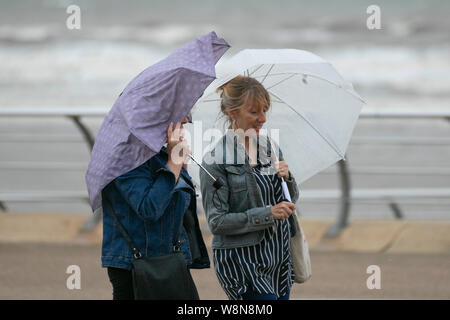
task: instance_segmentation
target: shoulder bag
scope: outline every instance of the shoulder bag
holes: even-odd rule
[[[150,257],[144,257],[140,251],[139,251],[114,212],[110,203],[106,201],[116,224],[133,253],[134,260],[132,263],[132,276],[134,296],[135,300],[199,300],[198,293],[195,284],[189,271],[183,254],[180,250],[180,244],[177,240],[173,246],[173,252],[164,256]]]
[[[308,244],[302,228],[298,220],[297,209],[291,215],[290,223],[294,222],[293,223],[295,231],[292,236],[290,240],[290,245],[291,259],[294,271],[295,276],[294,283],[303,283],[310,279],[312,275],[311,263]]]

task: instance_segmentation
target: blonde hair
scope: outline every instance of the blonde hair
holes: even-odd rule
[[[243,76],[239,75],[223,85],[216,90],[217,94],[221,91],[220,95],[221,99],[221,103],[220,107],[222,115],[227,117],[227,121],[231,124],[232,120],[228,115],[227,110],[232,112],[241,109],[244,104],[251,103],[255,103],[268,108],[270,107],[270,96],[268,92],[259,81],[251,77]]]

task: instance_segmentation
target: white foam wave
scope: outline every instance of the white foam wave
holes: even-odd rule
[[[84,89],[92,92],[101,91],[108,87],[115,91],[120,90],[137,74],[150,65],[167,56],[177,46],[169,44],[162,45],[134,42],[100,41],[91,41],[63,42],[59,41],[48,45],[32,46],[10,46],[0,43],[0,60],[8,62],[0,64],[0,85],[9,88],[21,88],[25,86],[45,86],[50,85],[61,88],[75,88],[82,93]],[[401,47],[361,47],[349,46],[339,49],[329,47],[320,49],[314,52],[333,64],[343,77],[355,85],[356,89],[373,90],[378,92],[395,93],[411,92],[420,95],[450,95],[450,46],[441,45],[425,49]],[[160,40],[169,43],[181,39],[181,35],[176,35],[176,29],[168,28],[166,41],[162,36]],[[114,29],[110,37],[125,37],[119,30],[114,35]],[[142,35],[148,37],[157,37],[153,35]]]
[[[68,32],[64,26],[47,24],[49,25],[4,25],[0,26],[0,42],[31,43],[44,42],[48,40],[53,39],[60,41],[66,41],[73,38],[85,40],[112,41],[143,42],[158,45],[173,45],[182,43],[212,30],[213,26],[208,25],[166,24],[147,26],[126,25],[108,26],[90,26],[88,31],[84,30],[85,26],[82,23],[80,31],[74,31]]]
[[[50,26],[40,25],[28,25],[22,26],[4,25],[0,25],[0,41],[13,42],[19,42],[32,43],[45,41],[55,36],[56,34],[55,29]]]
[[[450,93],[450,61],[448,58],[450,55],[450,46],[445,45],[424,49],[417,49],[402,47],[368,47],[364,48],[352,47],[348,47],[343,50],[324,50],[318,54],[332,63],[344,76],[347,80],[360,86],[367,87],[387,88],[393,91],[413,91],[419,94],[434,95],[432,94]]]

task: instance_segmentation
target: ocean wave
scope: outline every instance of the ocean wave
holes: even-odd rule
[[[174,42],[182,41],[185,37],[192,38],[196,30],[190,29],[180,33],[182,26],[173,26],[156,31],[158,27],[153,27],[153,32],[132,33],[132,28],[124,33],[123,28],[98,30],[97,37],[105,39],[107,33],[110,41],[76,40],[55,41],[41,46],[12,46],[0,43],[0,60],[9,62],[0,66],[0,85],[11,86],[51,84],[61,86],[83,86],[87,83],[97,86],[108,85],[118,86],[124,85],[145,68],[168,55],[176,46]],[[347,81],[351,82],[358,88],[366,88],[379,92],[397,92],[401,94],[411,92],[423,95],[447,95],[450,90],[450,45],[441,45],[425,48],[398,46],[359,46],[348,44],[339,47],[332,45],[321,47],[313,51],[334,65]],[[315,30],[304,30],[303,37],[321,36],[325,38],[331,36],[325,30],[320,34]],[[49,39],[52,35],[45,30],[35,31],[34,39]],[[144,42],[118,41],[116,39],[128,39],[127,34],[132,34]],[[32,39],[31,33],[24,38]]]
[[[23,43],[31,43],[44,42],[57,37],[57,33],[55,28],[50,26],[40,25],[21,26],[7,25],[0,25],[0,42],[4,42]]]
[[[70,30],[60,25],[26,25],[22,26],[12,25],[6,25],[0,26],[0,42],[25,44],[23,43],[42,43],[50,40],[61,41],[72,39],[79,41],[93,40],[111,42],[143,42],[158,45],[176,45],[190,40],[202,34],[212,31],[215,26],[207,25],[170,24],[166,24],[147,26],[126,26],[122,25],[102,26],[89,27],[89,31],[85,31],[82,24],[80,30]]]
[[[428,48],[418,49],[398,46],[394,47],[385,47],[375,46],[362,48],[351,46],[338,50],[325,49],[318,54],[332,63],[344,76],[347,80],[360,86],[380,90],[385,90],[401,92],[414,92],[427,95],[447,95],[450,91],[450,52],[450,45],[444,45]]]

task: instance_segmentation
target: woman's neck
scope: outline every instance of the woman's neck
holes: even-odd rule
[[[238,142],[245,146],[245,150],[250,160],[250,165],[256,165],[257,163],[257,144],[257,139],[254,139],[255,143],[250,143],[251,137],[244,135],[244,137],[243,137],[238,134],[235,134],[238,136]],[[239,128],[232,124],[231,129],[236,133],[236,130],[241,130],[241,132],[246,132],[241,128]]]

